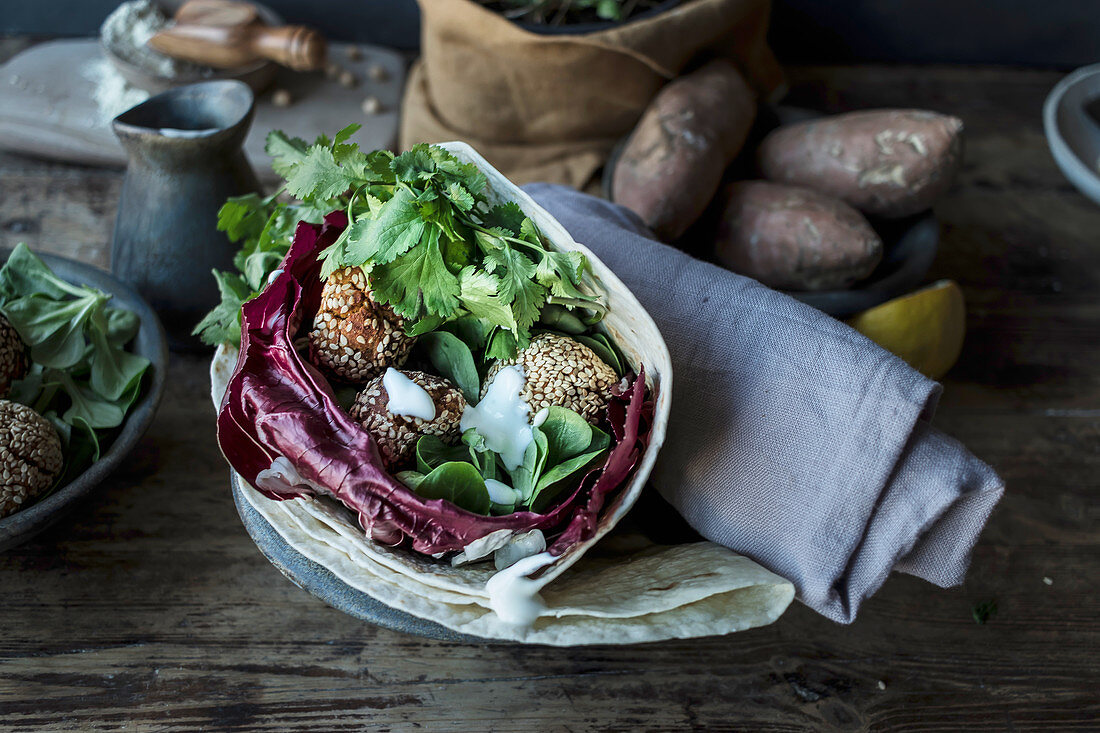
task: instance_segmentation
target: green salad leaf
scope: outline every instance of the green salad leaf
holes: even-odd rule
[[[447,379],[461,390],[468,403],[476,404],[480,394],[480,378],[476,362],[470,347],[461,339],[452,333],[445,331],[436,331],[423,335],[418,342],[417,347],[423,350],[438,374]]]
[[[401,472],[396,476],[420,496],[430,499],[445,499],[466,510],[480,514],[488,514],[492,503],[483,477],[472,463],[460,461],[450,461],[441,464],[425,475],[419,472]]]
[[[489,450],[475,429],[466,430],[461,445],[448,445],[436,436],[422,436],[416,446],[417,470],[398,473],[396,477],[415,492],[426,498],[446,498],[464,509],[480,513],[509,513],[521,509],[543,512],[567,489],[574,488],[587,470],[594,466],[608,454],[612,443],[610,435],[586,422],[578,413],[563,407],[551,406],[542,425],[532,427],[532,442],[527,446],[521,466],[508,470],[499,455]],[[487,479],[504,480],[520,495],[516,505],[498,505],[482,500],[489,495],[484,483]],[[461,482],[454,490],[454,496],[443,496],[445,478]],[[425,484],[425,479],[433,476],[433,482]]]

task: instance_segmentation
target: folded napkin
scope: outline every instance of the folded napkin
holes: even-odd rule
[[[876,591],[894,568],[945,587],[961,583],[981,529],[1003,493],[1003,483],[991,468],[929,423],[942,388],[846,325],[787,296],[655,241],[638,219],[622,207],[558,186],[535,184],[524,188],[629,286],[659,326],[671,352],[674,369],[672,414],[666,442],[651,480],[699,534],[747,556],[792,581],[802,602],[835,621],[852,622],[862,601]]]

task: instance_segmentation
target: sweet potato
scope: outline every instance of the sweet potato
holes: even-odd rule
[[[881,260],[883,246],[880,238],[859,212],[838,199],[812,190],[762,181],[743,181],[728,185],[716,201],[720,208],[714,247],[715,258],[720,264],[772,287],[790,290],[822,290],[846,287],[869,275]]]
[[[756,105],[753,93],[734,65],[727,60],[714,60],[696,71],[667,84],[652,101],[625,145],[613,171],[612,199],[636,212],[657,235],[667,241],[677,239],[704,211],[720,184],[724,169],[741,149],[755,116]]]
[[[764,177],[774,181],[808,187],[837,197],[867,214],[887,218],[904,217],[926,209],[949,188],[961,160],[961,119],[932,112],[917,110],[872,110],[832,116],[781,127],[768,135],[758,149],[758,162]]]

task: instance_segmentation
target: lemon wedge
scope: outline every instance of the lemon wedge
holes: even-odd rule
[[[956,363],[962,348],[965,332],[965,301],[961,290],[955,281],[941,280],[931,285],[864,311],[847,320],[848,324],[864,335],[901,358],[923,374],[933,379],[939,379]]]

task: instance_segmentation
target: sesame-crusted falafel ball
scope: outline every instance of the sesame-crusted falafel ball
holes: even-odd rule
[[[0,399],[4,398],[8,393],[13,382],[24,377],[28,367],[28,362],[26,352],[26,346],[14,328],[4,315],[0,314]]]
[[[340,379],[354,383],[366,382],[390,366],[399,367],[404,364],[416,340],[403,332],[404,320],[388,306],[374,299],[367,276],[360,267],[341,269],[330,276],[323,287],[320,306],[309,335],[311,360]]]
[[[460,422],[467,403],[461,392],[446,379],[420,371],[410,370],[400,372],[427,392],[435,406],[435,418],[429,421],[418,417],[391,414],[388,409],[389,396],[383,382],[383,376],[376,377],[358,394],[350,410],[350,415],[372,434],[378,444],[384,463],[388,469],[405,463],[413,457],[417,440],[423,435],[434,435],[449,443],[455,443],[461,435]]]
[[[482,390],[482,398],[498,372],[506,366],[518,365],[522,367],[525,379],[522,397],[529,406],[533,414],[546,407],[561,406],[576,412],[592,425],[598,422],[609,401],[611,388],[619,381],[617,373],[588,347],[568,337],[548,333],[535,336],[529,345],[510,360],[498,360],[487,373]]]
[[[49,422],[28,406],[0,399],[0,517],[8,516],[25,506],[50,487],[62,468],[63,464],[61,443],[55,430]]]

